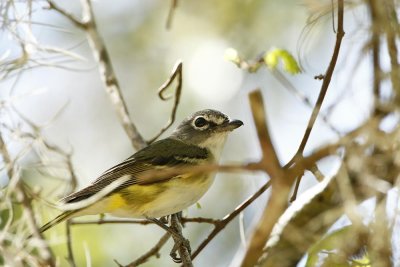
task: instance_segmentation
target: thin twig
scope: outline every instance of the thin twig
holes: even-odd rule
[[[100,220],[93,220],[81,221],[71,220],[70,224],[73,225],[91,225],[114,224],[135,224],[146,225],[153,224],[153,222],[146,220],[134,220],[130,219],[122,220],[102,219],[98,219]]]
[[[318,116],[330,84],[334,69],[335,69],[342,41],[344,34],[343,22],[344,18],[343,14],[344,6],[343,0],[339,0],[338,5],[338,24],[336,36],[336,41],[332,57],[325,74],[318,98],[311,115],[306,129],[300,144],[295,154],[292,158],[283,168],[288,168],[294,163],[301,157],[303,156],[303,153],[310,136],[315,123]],[[296,183],[299,185],[303,176],[298,176]],[[296,194],[293,194],[292,199],[296,199]],[[297,191],[294,192],[297,193]]]
[[[168,232],[164,234],[156,244],[156,245],[147,252],[134,261],[125,266],[128,267],[135,267],[140,265],[148,261],[153,256],[157,258],[161,255],[159,254],[161,249],[166,243],[169,239],[171,235]]]
[[[380,64],[380,48],[379,31],[381,31],[380,20],[378,19],[380,11],[381,5],[377,1],[373,0],[369,0],[369,7],[371,19],[373,23],[372,24],[371,32],[372,32],[371,38],[372,52],[373,74],[373,82],[374,104],[374,115],[376,116],[381,114],[380,100],[381,94],[381,86],[382,72]]]
[[[314,106],[309,98],[302,92],[295,87],[279,70],[272,70],[271,73],[284,87],[286,89],[293,94],[298,98],[307,106],[311,108],[314,108]],[[320,116],[322,120],[329,128],[329,129],[337,135],[340,136],[341,134],[338,129],[335,128],[329,121],[327,114],[325,114],[321,113]]]
[[[181,222],[184,223],[202,223],[211,224],[215,225],[220,223],[220,220],[218,220],[210,218],[197,217],[191,218],[183,217],[182,219],[181,217]]]
[[[169,129],[171,125],[175,122],[176,114],[180,99],[182,87],[182,62],[178,61],[174,67],[172,73],[166,82],[159,88],[158,93],[159,98],[164,101],[168,100],[173,97],[171,96],[165,96],[164,94],[165,92],[169,87],[175,79],[176,76],[177,78],[177,83],[174,96],[174,103],[171,114],[169,120],[166,125],[162,128],[158,134],[147,142],[148,143],[152,143],[168,129]]]
[[[303,154],[305,148],[316,120],[318,116],[327,92],[330,84],[334,69],[335,69],[342,41],[344,35],[343,22],[344,18],[343,13],[343,0],[338,0],[338,24],[336,36],[336,41],[332,57],[325,74],[318,98],[311,115],[306,129],[301,142],[297,151],[294,156],[285,166],[285,168],[289,167],[295,162],[297,158]]]
[[[297,178],[296,176],[296,181],[294,189],[291,197],[289,201],[291,202],[295,201],[297,196],[301,181],[301,177],[303,177],[304,173],[300,174]]]
[[[386,12],[385,16],[385,21],[386,41],[389,55],[390,59],[391,69],[390,74],[392,86],[396,95],[396,100],[397,104],[400,103],[400,68],[398,60],[398,50],[396,42],[398,37],[398,25],[399,27],[398,20],[396,10],[396,6],[393,0],[385,0],[383,6]]]
[[[71,227],[71,221],[69,218],[66,222],[66,227],[67,245],[67,260],[69,263],[71,267],[75,267],[77,266],[75,262],[72,246],[72,242]]]
[[[198,247],[192,254],[192,259],[195,259],[198,255],[209,243],[216,235],[220,232],[237,216],[267,190],[270,186],[270,180],[266,183],[257,191],[251,196],[238,206],[235,208],[236,209],[224,217],[221,221],[216,224],[214,229],[212,231],[207,237]]]
[[[117,219],[118,220],[110,219],[102,219],[98,220],[89,220],[81,221],[71,220],[71,225],[91,225],[98,224],[96,225],[109,224],[136,224],[145,225],[154,224],[153,222],[148,220],[144,220],[124,219],[125,220]],[[219,220],[214,219],[210,218],[197,217],[191,218],[184,217],[182,218],[181,219],[182,223],[199,223],[214,224],[218,224]]]
[[[70,173],[70,180],[69,184],[70,186],[68,192],[64,195],[66,195],[75,191],[76,187],[77,187],[78,181],[74,168],[73,164],[72,163],[71,154],[69,154],[65,157],[67,157],[66,162],[67,162],[67,166]]]
[[[266,167],[263,161],[259,162],[251,162],[246,164],[228,165],[206,164],[192,166],[172,167],[168,169],[164,170],[153,169],[142,173],[139,178],[145,180],[150,178],[165,177],[171,177],[189,172],[193,174],[216,172],[224,172],[231,173],[249,171],[247,172],[261,171],[265,171]],[[361,127],[343,137],[337,142],[320,148],[310,155],[302,158],[293,166],[286,171],[285,176],[288,180],[292,180],[306,170],[311,168],[320,160],[328,156],[335,154],[337,149],[349,142],[349,139],[358,135],[362,128]]]
[[[68,12],[62,8],[52,0],[47,0],[47,2],[49,5],[48,9],[52,9],[56,11],[60,14],[67,18],[70,21],[76,26],[79,28],[85,28],[85,23],[84,23],[77,18],[72,14]]]
[[[173,18],[174,12],[176,9],[178,5],[178,0],[171,0],[171,2],[167,18],[166,25],[166,29],[169,30],[171,29]]]

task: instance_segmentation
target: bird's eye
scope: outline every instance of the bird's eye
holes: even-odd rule
[[[199,128],[200,128],[206,125],[207,124],[207,120],[206,119],[202,117],[199,117],[195,120],[194,125]]]

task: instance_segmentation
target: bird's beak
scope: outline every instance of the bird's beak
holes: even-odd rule
[[[230,121],[229,121],[226,125],[225,129],[229,131],[233,131],[234,129],[238,128],[243,125],[243,122],[239,120],[232,120]]]

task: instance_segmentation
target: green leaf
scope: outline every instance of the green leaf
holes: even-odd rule
[[[286,50],[282,49],[275,48],[271,50],[267,52],[266,52],[263,58],[265,63],[269,68],[274,70],[277,66],[280,61],[282,62],[284,70],[289,73],[293,75],[301,72],[301,70],[297,62],[293,56]]]
[[[200,209],[202,208],[199,202],[197,202],[196,205],[197,208]]]

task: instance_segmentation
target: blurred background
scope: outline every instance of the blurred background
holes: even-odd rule
[[[283,164],[290,160],[299,145],[312,109],[287,89],[266,67],[255,73],[248,73],[223,58],[226,49],[233,47],[245,58],[252,59],[274,47],[283,48],[292,53],[301,65],[302,73],[295,76],[284,74],[287,80],[314,103],[318,95],[321,82],[313,77],[324,73],[331,57],[335,37],[331,11],[331,1],[299,0],[274,1],[268,0],[197,1],[193,0],[179,1],[169,31],[165,26],[171,1],[156,0],[138,1],[115,0],[111,1],[98,0],[92,3],[99,30],[106,44],[133,122],[146,139],[152,138],[169,119],[172,101],[164,102],[157,97],[157,90],[169,76],[177,60],[183,60],[183,91],[175,124],[163,137],[167,136],[182,119],[200,109],[211,108],[219,110],[234,118],[244,121],[245,125],[230,135],[222,157],[223,163],[240,163],[258,160],[261,154],[248,103],[247,94],[258,87],[262,90],[274,144]],[[13,107],[2,111],[2,121],[14,125],[21,125],[20,114],[42,127],[41,136],[66,151],[72,151],[72,164],[78,180],[78,189],[86,186],[105,170],[134,153],[132,146],[121,125],[102,83],[85,34],[55,11],[46,9],[46,2],[34,0],[31,13],[27,12],[26,4],[14,2],[17,16],[35,21],[31,25],[22,23],[15,30],[29,40],[27,50],[34,60],[21,71],[12,70],[0,83],[1,101]],[[354,1],[346,7],[345,22],[346,34],[338,64],[322,112],[328,119],[328,123],[318,119],[305,153],[320,145],[335,140],[343,133],[355,128],[369,115],[371,103],[371,66],[363,51],[366,39],[368,11],[360,4]],[[127,225],[72,226],[73,249],[78,266],[85,266],[89,262],[94,266],[114,266],[114,259],[124,265],[143,254],[157,242],[164,231],[155,226]],[[192,207],[184,212],[191,217],[222,218],[261,186],[269,178],[259,173],[219,174],[213,186],[200,202],[202,208]],[[240,221],[236,219],[210,243],[194,262],[195,266],[227,266],[244,245],[254,222],[266,204],[267,192],[240,215],[243,224],[244,238],[240,236]],[[41,190],[46,200],[55,203],[66,191],[65,183],[53,177],[68,179],[65,167],[49,154],[47,159],[50,167],[46,174],[36,170],[39,154],[11,136],[5,137],[13,156],[25,151],[22,158],[24,178],[35,190]],[[3,62],[20,59],[22,51],[20,44],[10,32],[2,31],[0,53]],[[67,266],[64,227],[61,225],[45,233],[55,251],[61,266]],[[195,249],[211,230],[209,225],[187,224],[184,233]],[[176,266],[168,255],[173,244],[169,240],[159,259],[153,258],[144,266]],[[61,6],[78,17],[81,9],[79,1],[58,1]],[[44,223],[59,212],[43,204],[37,207],[42,213],[40,220]],[[300,188],[301,193],[317,182],[307,174]],[[38,49],[36,44],[70,51],[71,55]],[[332,171],[332,162],[321,163],[321,170],[326,174]],[[3,170],[0,182],[2,186],[7,185],[9,178]]]

